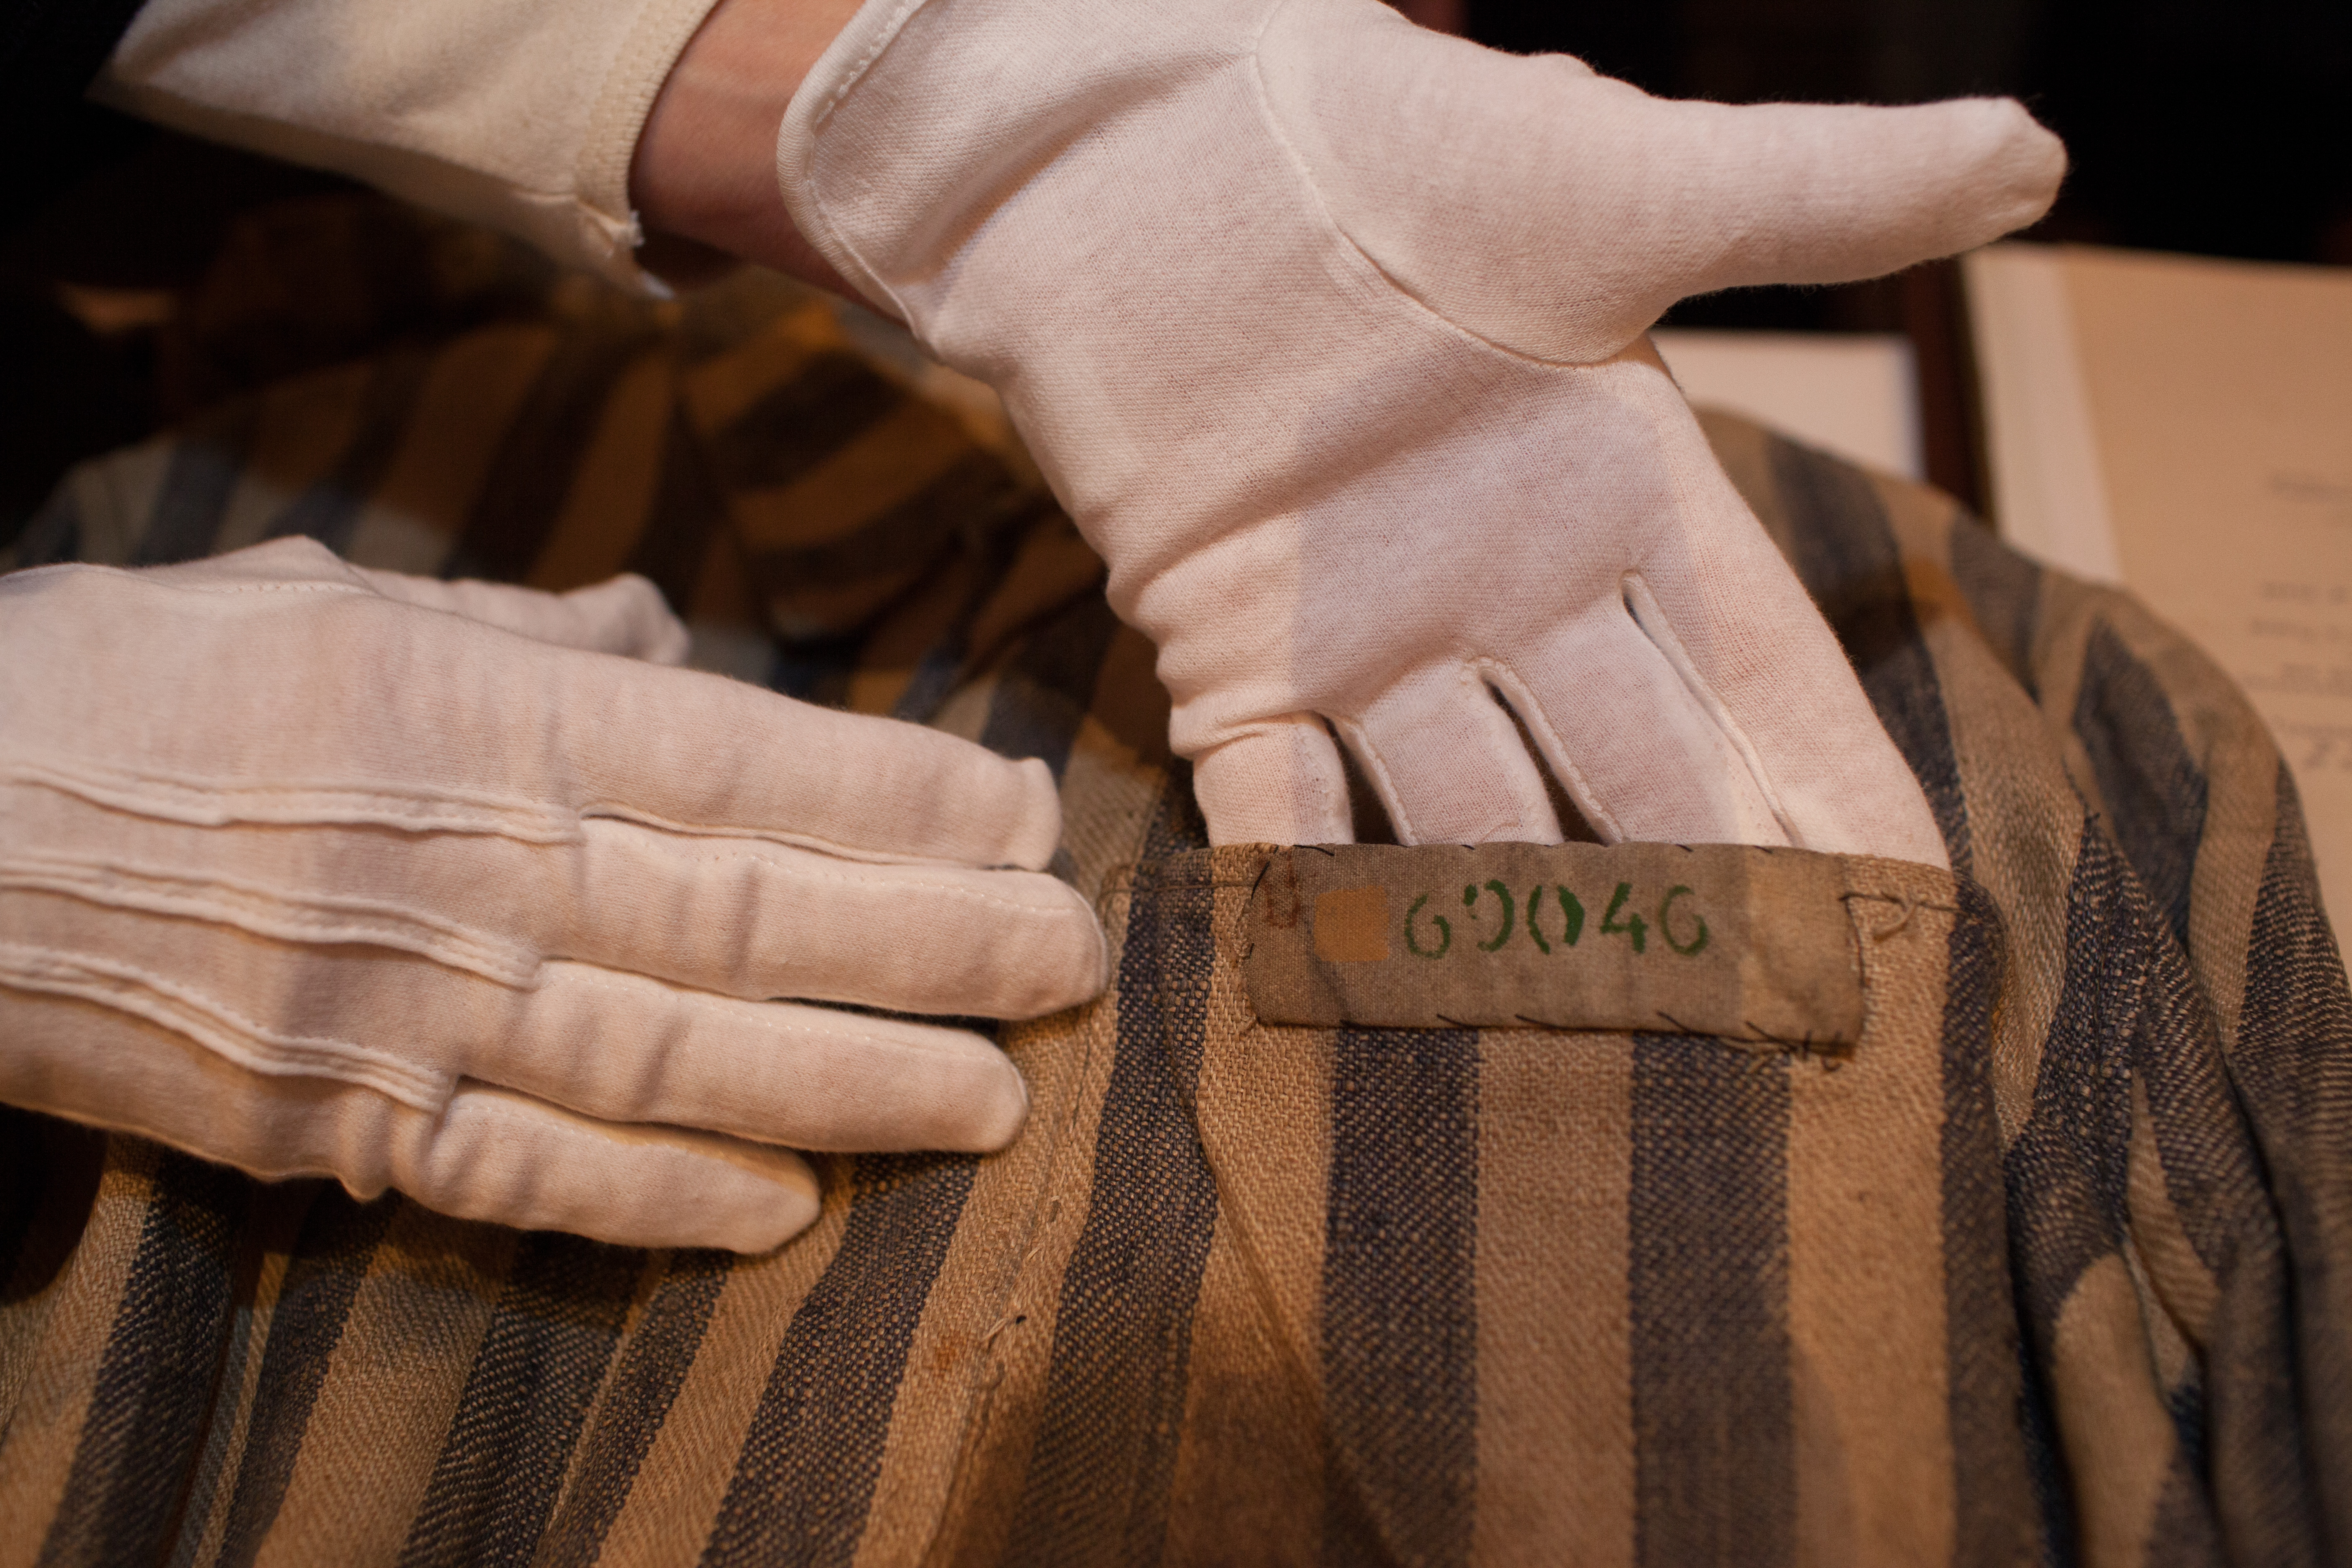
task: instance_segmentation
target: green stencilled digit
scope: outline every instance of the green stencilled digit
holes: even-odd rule
[[[1541,933],[1538,918],[1543,892],[1543,885],[1539,883],[1532,888],[1527,898],[1525,908],[1527,927],[1529,937],[1543,953],[1548,954],[1552,951],[1551,943]]]
[[[1709,930],[1703,916],[1694,912],[1694,919],[1696,923],[1696,934],[1687,944],[1676,941],[1672,932],[1669,919],[1670,911],[1676,898],[1695,891],[1687,886],[1676,885],[1668,891],[1658,909],[1657,926],[1663,938],[1673,950],[1685,956],[1694,956],[1706,947],[1709,938]],[[1637,936],[1635,943],[1638,952],[1641,943]]]
[[[1451,946],[1451,925],[1443,915],[1432,915],[1432,922],[1437,930],[1439,940],[1435,948],[1426,949],[1418,942],[1414,929],[1414,919],[1427,902],[1430,895],[1424,893],[1416,898],[1409,908],[1404,926],[1405,942],[1408,951],[1417,956],[1433,959],[1443,956]]]
[[[1620,881],[1605,911],[1600,930],[1603,934],[1624,934],[1629,935],[1633,952],[1638,954],[1644,952],[1647,922],[1639,913],[1631,914],[1622,923],[1618,923],[1617,916],[1632,892],[1630,882]]]
[[[1584,907],[1573,891],[1564,885],[1559,885],[1554,890],[1561,905],[1564,917],[1562,944],[1572,948],[1578,943],[1585,920]]]
[[[1504,883],[1498,880],[1488,880],[1483,887],[1493,893],[1501,900],[1503,914],[1502,929],[1493,940],[1477,943],[1479,951],[1489,952],[1498,950],[1509,938],[1514,929],[1515,920],[1513,897]],[[1477,889],[1465,887],[1465,904],[1475,904]]]

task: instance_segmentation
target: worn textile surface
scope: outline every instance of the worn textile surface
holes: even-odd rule
[[[300,530],[374,565],[569,585],[634,566],[695,621],[703,660],[801,694],[923,720],[1055,767],[1069,816],[1063,872],[1099,902],[1115,946],[1114,988],[1093,1007],[1003,1032],[1035,1095],[1029,1131],[1000,1156],[835,1159],[818,1225],[772,1257],[642,1253],[468,1224],[311,1182],[264,1185],[152,1146],[5,1112],[0,1159],[0,1563],[2315,1563],[2352,1557],[2352,999],[2317,898],[2293,788],[2256,717],[2205,659],[2129,601],[2032,568],[1938,498],[1721,420],[1710,438],[1831,620],[1935,807],[1956,868],[1891,897],[1866,931],[1864,1037],[1846,1058],[1685,1035],[1267,1027],[1253,1021],[1234,949],[1254,849],[1207,850],[1143,643],[1108,616],[1094,563],[1021,469],[862,354],[827,312],[756,278],[659,310],[577,294],[226,401],[178,436],[79,471],[16,546],[16,560],[166,561]]]

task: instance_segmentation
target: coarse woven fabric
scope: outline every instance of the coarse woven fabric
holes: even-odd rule
[[[635,1252],[445,1219],[393,1195],[364,1205],[320,1183],[260,1184],[144,1144],[9,1112],[0,1142],[0,1562],[1076,1563],[2323,1563],[2352,1554],[2352,998],[2317,896],[2293,786],[2257,717],[2209,661],[2125,596],[2034,569],[1937,496],[1717,418],[1712,445],[1823,609],[1936,810],[1954,863],[1948,892],[1872,928],[1863,1040],[1843,1060],[1684,1035],[1265,1027],[1252,1019],[1234,945],[1255,848],[1207,849],[1142,642],[1104,607],[1097,569],[1018,467],[887,374],[824,310],[751,278],[677,309],[579,297],[227,401],[176,436],[80,469],[15,546],[17,559],[169,560],[301,530],[377,566],[491,574],[560,588],[629,565],[655,578],[695,625],[703,658],[803,694],[926,721],[1054,766],[1067,803],[1063,873],[1099,903],[1113,941],[1114,987],[1097,1005],[1003,1033],[1034,1096],[1028,1132],[1003,1154],[835,1159],[814,1228],[773,1256]]]

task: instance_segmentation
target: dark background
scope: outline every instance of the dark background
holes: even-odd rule
[[[1467,0],[1463,29],[1483,43],[1519,52],[1562,51],[1660,95],[1718,100],[1906,103],[1975,93],[2017,96],[2067,142],[2074,167],[2057,209],[2031,237],[2242,258],[2352,264],[2352,0],[1674,0],[1648,6],[1573,0]],[[1893,329],[1902,324],[1893,290],[1865,286],[1857,289],[1742,291],[1684,304],[1669,318],[1675,324]]]

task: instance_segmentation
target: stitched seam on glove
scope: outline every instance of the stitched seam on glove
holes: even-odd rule
[[[1401,842],[1411,845],[1419,842],[1418,835],[1390,767],[1362,725],[1353,721],[1334,716],[1332,721],[1365,769]]]
[[[813,118],[812,133],[821,129],[833,111],[902,29],[908,18],[923,4],[925,0],[906,0],[878,26],[877,36],[865,52],[844,73],[838,85],[827,97],[824,106]]]
[[[281,782],[113,769],[82,763],[26,758],[0,764],[0,779],[44,787],[134,815],[207,828],[248,824],[386,826],[407,832],[454,832],[498,837],[529,844],[562,845],[585,842],[580,825],[584,818],[622,822],[678,837],[748,840],[813,850],[869,864],[959,865],[936,856],[898,855],[816,835],[782,830],[677,822],[616,803],[590,803],[574,814],[525,800],[451,790],[417,791],[391,786],[326,781]]]
[[[794,1002],[753,1002],[680,985],[652,976],[642,976],[642,983],[691,997],[717,997],[757,1010],[750,1021],[759,1033],[778,1037],[800,1037],[823,1041],[882,1047],[896,1051],[918,1052],[945,1059],[968,1060],[970,1051],[940,1041],[867,1032],[856,1029],[812,1026],[781,1021],[766,1016],[776,1009],[789,1007],[819,1014],[828,1010]],[[560,967],[571,972],[570,984],[627,996],[635,988],[599,966],[564,961]],[[852,1020],[859,1016],[845,1013],[832,1016]],[[973,1035],[967,1038],[984,1043],[981,1036]],[[940,1027],[937,1026],[909,1026],[913,1027]]]
[[[1490,657],[1471,661],[1481,676],[1503,691],[1515,711],[1538,741],[1546,762],[1559,776],[1559,782],[1589,824],[1606,842],[1622,842],[1627,837],[1621,824],[1601,802],[1583,771],[1577,765],[1571,750],[1554,727],[1530,687],[1510,666]]]
[[[643,243],[642,229],[629,200],[627,183],[631,161],[656,98],[691,37],[714,7],[712,0],[657,0],[646,5],[625,36],[597,93],[574,163],[575,200],[583,230],[603,240],[614,280],[654,286],[647,291],[667,297],[667,288],[640,270],[630,252]]]
[[[141,585],[184,594],[215,595],[255,594],[324,594],[372,597],[378,596],[373,589],[357,584],[321,582],[276,582],[218,584],[174,582],[150,583]],[[129,576],[136,569],[125,568],[104,568]]]
[[[1305,155],[1282,123],[1265,77],[1263,42],[1285,6],[1278,3],[1268,9],[1252,40],[1249,60],[1253,94],[1261,123],[1271,141],[1279,147],[1296,179],[1309,196],[1328,237],[1381,283],[1411,311],[1425,318],[1451,335],[1519,363],[1561,372],[1590,371],[1609,365],[1629,342],[1643,335],[1638,331],[1613,349],[1588,360],[1564,360],[1531,353],[1469,329],[1423,300],[1412,288],[1388,269],[1350,234],[1318,183]]]
[[[138,1016],[178,1035],[239,1067],[266,1076],[328,1078],[370,1089],[428,1113],[436,1113],[446,1100],[455,1079],[346,1040],[284,1034],[269,1029],[192,988],[142,969],[91,955],[24,944],[0,943],[0,985],[42,994],[71,997]]]
[[[937,893],[1004,911],[1055,919],[1091,918],[1090,911],[1055,900],[1022,901],[1007,900],[950,881],[923,879],[911,879],[888,884],[887,891]],[[774,868],[794,881],[872,890],[875,885],[871,879],[802,868],[768,856],[747,851],[684,852],[662,847],[675,859],[708,864],[741,860]],[[1020,872],[1021,875],[1042,876],[1045,873]]]
[[[972,867],[969,862],[942,856],[894,853],[872,847],[792,830],[679,822],[618,804],[598,802],[581,806],[579,818],[625,823],[675,838],[754,841],[782,847],[801,848],[863,864],[953,867],[972,869],[994,868]],[[1027,871],[1028,867],[1013,866],[1008,868]]]
[[[301,893],[212,875],[194,877],[157,867],[60,857],[31,857],[0,861],[0,886],[58,893],[104,905],[214,921],[268,937],[309,943],[358,943],[404,951],[517,988],[530,988],[537,979],[539,958],[535,952],[427,912],[385,901]]]
[[[1782,832],[1793,846],[1804,847],[1804,839],[1781,800],[1758,748],[1711,684],[1705,679],[1641,573],[1630,572],[1621,580],[1629,612],[1644,637],[1662,653],[1706,715],[1738,752]]]
[[[58,563],[11,574],[11,586],[20,590],[48,575],[90,574],[121,577],[136,581],[142,588],[195,595],[226,595],[265,593],[313,593],[374,597],[380,596],[373,587],[352,582],[286,581],[215,584],[142,578],[141,573],[156,569],[110,566],[77,562]]]
[[[530,802],[455,791],[422,792],[393,786],[320,781],[279,782],[115,769],[84,763],[19,757],[0,767],[0,778],[41,786],[135,815],[210,828],[248,823],[382,826],[415,832],[454,832],[488,835],[538,844],[578,843],[583,837],[575,816]]]
[[[921,342],[913,316],[835,225],[808,172],[816,140],[835,112],[925,0],[906,0],[886,16],[867,25],[866,7],[861,7],[795,92],[779,126],[775,174],[786,207],[811,244],[872,302],[904,321]],[[845,64],[835,64],[834,53],[858,34],[870,31],[862,53]],[[803,95],[823,90],[828,79],[834,83],[819,106],[803,110]]]

